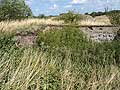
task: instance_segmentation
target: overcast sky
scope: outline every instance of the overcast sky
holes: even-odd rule
[[[109,9],[110,10],[115,9],[119,9],[120,11],[120,0],[26,0],[26,2],[31,8],[35,16],[36,15],[42,14],[49,15],[57,15],[61,13],[67,12],[69,10],[74,10],[78,12],[83,13],[97,11],[104,11],[107,6]]]

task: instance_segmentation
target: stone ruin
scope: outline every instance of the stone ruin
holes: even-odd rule
[[[23,32],[18,32],[15,37],[14,37],[16,41],[16,45],[17,47],[26,46],[31,46],[36,44],[36,40],[37,36],[35,32],[25,31]]]
[[[26,46],[33,46],[37,44],[36,42],[37,36],[37,35],[40,31],[45,32],[43,31],[47,31],[51,29],[51,30],[55,30],[57,28],[58,29],[62,29],[61,25],[60,27],[55,26],[57,25],[50,26],[52,25],[48,26],[42,25],[44,26],[40,26],[39,29],[35,30],[31,30],[25,31],[27,30],[23,31],[24,30],[20,31],[17,31],[15,37],[12,39],[16,41],[16,45],[17,47]]]
[[[120,27],[112,26],[75,26],[77,27],[86,34],[88,38],[94,41],[99,42],[108,41],[112,41],[115,37],[117,35],[117,31],[119,31],[120,29]],[[61,29],[65,26],[60,25],[56,26],[58,25],[47,25],[49,26],[44,26],[44,29],[43,27],[36,31],[25,31],[17,32],[16,37],[15,35],[16,42],[16,46],[20,47],[21,46],[27,46],[36,45],[36,41],[37,35],[38,32],[43,31],[44,33],[44,31],[52,29],[52,30],[54,29],[55,31],[57,27],[57,29]]]
[[[82,27],[79,28],[87,35],[87,37],[94,41],[99,42],[108,41],[112,41],[115,37],[117,35],[117,31],[120,30],[120,27],[110,26],[92,26],[94,27],[91,26],[89,27],[84,27],[80,28]]]

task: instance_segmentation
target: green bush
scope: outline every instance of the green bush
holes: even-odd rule
[[[69,23],[74,24],[78,24],[76,23],[82,19],[82,16],[79,14],[72,12],[74,11],[70,11],[67,13],[63,14],[56,18],[59,20],[64,20],[65,23],[68,23],[71,24]]]
[[[106,12],[103,14],[108,16],[110,20],[113,25],[120,25],[120,10],[111,10],[113,11]]]
[[[104,15],[105,15],[105,12],[91,12],[93,13],[89,14],[90,15],[93,17]]]
[[[109,17],[112,24],[115,25],[120,25],[120,11],[112,11],[108,13],[107,12],[108,17]]]
[[[87,41],[86,36],[83,35],[83,34],[79,29],[70,27],[69,28],[65,27],[65,28],[61,30],[57,29],[59,30],[55,29],[57,30],[51,30],[44,32],[40,32],[38,35],[38,37],[37,42],[39,46],[43,45],[43,46],[55,48],[59,48],[63,47],[72,49],[83,48],[88,44],[88,39]]]
[[[38,16],[36,17],[41,19],[43,18],[45,18],[47,17],[43,14],[41,14]]]
[[[117,47],[118,47],[119,43],[120,42],[116,42],[117,44],[113,44],[112,42],[110,43],[107,42],[103,43],[95,43],[89,40],[89,42],[87,39],[85,35],[77,28],[73,28],[69,27],[70,28],[65,28],[61,30],[52,30],[44,32],[40,32],[38,35],[37,42],[40,47],[41,48],[46,51],[46,50],[51,52],[53,49],[54,53],[54,54],[58,54],[59,53],[63,54],[63,57],[66,50],[67,50],[71,52],[72,57],[70,57],[74,60],[72,61],[76,60],[77,57],[79,59],[84,57],[81,57],[84,53],[83,52],[85,51],[87,55],[86,57],[85,55],[85,58],[90,58],[87,60],[81,59],[81,62],[87,63],[88,62],[92,64],[98,64],[102,65],[111,64],[109,63],[115,64],[118,60],[117,58],[114,62],[115,57],[119,58],[118,54],[114,53],[115,51],[120,49],[120,48],[114,48],[113,49],[114,45]],[[105,61],[103,60],[106,56],[106,60]],[[90,55],[91,57],[88,56]]]
[[[12,33],[11,35],[7,33],[8,34],[4,33],[1,32],[0,35],[0,48],[2,49],[6,48],[7,49],[8,47],[8,51],[14,44],[15,46],[15,41],[12,40],[13,36],[14,37]]]
[[[30,8],[26,5],[24,0],[1,0],[0,3],[0,21],[5,20],[18,19],[22,19],[27,18],[32,16],[32,12]]]

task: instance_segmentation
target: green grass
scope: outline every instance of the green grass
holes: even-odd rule
[[[15,42],[12,40],[13,35],[6,35],[1,34],[0,41],[0,90],[119,90],[120,86],[120,55],[120,42],[115,42],[95,43],[86,39],[85,35],[79,30],[76,28],[70,28],[72,27],[66,28],[66,27],[62,30],[53,30],[44,32],[40,32],[38,35],[37,42],[38,46],[36,47],[28,47],[18,48],[15,46]]]

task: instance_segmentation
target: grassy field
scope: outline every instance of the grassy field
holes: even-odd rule
[[[40,24],[44,25],[47,24],[60,25],[64,23],[64,21],[57,21],[50,19],[28,19],[24,20],[19,20],[21,21],[17,20],[9,21],[4,21],[0,22],[0,31],[4,31],[11,32],[16,31],[18,29],[23,29],[28,28],[33,26],[42,25]]]
[[[54,20],[54,18],[44,19],[30,18],[32,19],[20,20],[6,21],[1,21],[0,24],[0,31],[2,31],[13,32],[14,30],[21,29],[29,28],[33,26],[42,25],[50,24],[53,25],[58,25],[67,24],[63,21],[65,20]],[[76,22],[78,25],[111,25],[111,24],[107,17],[105,16],[104,16],[93,18],[91,20],[90,16],[84,16],[86,15],[82,16],[84,18]],[[101,18],[99,20],[96,18]],[[69,18],[68,19],[69,21]]]
[[[119,90],[120,88],[120,42],[118,41],[100,43],[96,43],[89,40],[86,37],[81,31],[76,28],[68,27],[63,28],[65,29],[59,30],[52,30],[44,32],[39,32],[37,38],[37,46],[31,47],[22,47],[20,48],[16,47],[15,42],[13,39],[15,33],[12,32],[17,29],[23,29],[23,30],[27,28],[31,28],[30,25],[38,25],[44,22],[41,21],[31,20],[31,22],[25,21],[24,22],[14,21],[11,23],[1,22],[0,24],[2,25],[0,31],[1,31],[0,36],[0,90]],[[62,22],[54,22],[54,23],[58,24]],[[10,31],[13,31],[10,33],[6,33]],[[5,31],[7,32],[2,32]]]

